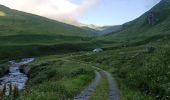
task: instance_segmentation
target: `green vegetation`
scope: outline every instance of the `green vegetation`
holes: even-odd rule
[[[73,99],[73,97],[79,93],[94,77],[94,72],[91,68],[91,66],[87,66],[76,62],[65,60],[59,56],[45,56],[47,57],[43,57],[39,58],[28,66],[24,66],[28,68],[29,68],[29,79],[26,90],[20,98],[22,100],[58,100]]]
[[[60,22],[52,20],[42,17],[10,9],[1,5],[0,4],[0,55],[0,59],[15,57],[33,56],[37,56],[45,54],[60,53],[66,52],[68,50],[72,51],[76,51],[84,48],[85,49],[87,50],[89,48],[85,48],[86,45],[94,46],[94,44],[90,42],[91,38],[95,36],[94,32],[89,32],[81,28],[70,25]],[[84,47],[80,47],[82,45],[84,45]],[[6,16],[1,16],[1,15],[5,15]],[[46,48],[46,50],[43,49]]]
[[[1,12],[5,12],[6,16],[0,16],[0,44],[1,42],[0,51],[0,59],[8,58],[38,56],[36,61],[27,66],[23,66],[28,70],[29,79],[26,90],[20,95],[19,99],[24,100],[60,100],[71,99],[81,91],[94,77],[94,71],[92,65],[108,71],[113,74],[118,83],[121,97],[122,100],[170,100],[170,2],[167,0],[162,0],[161,2],[143,15],[135,20],[121,26],[121,30],[100,37],[94,38],[92,34],[89,34],[87,30],[85,32],[83,29],[61,23],[37,16],[32,15],[12,10],[1,6]],[[105,76],[103,76],[102,80],[90,100],[105,100],[108,94],[108,88]],[[154,25],[149,25],[147,17],[151,12],[153,12],[157,20]],[[99,53],[83,52],[78,51],[88,51],[99,46],[105,50]],[[7,68],[3,66],[6,61],[0,60],[0,75],[3,75]],[[155,49],[151,52],[146,52],[146,46],[148,44]],[[49,56],[42,56],[47,55]]]
[[[141,91],[141,98],[139,99],[142,100],[146,100],[146,99],[145,95],[149,96],[153,98],[158,99],[168,100],[169,98],[169,94],[170,92],[168,87],[169,87],[169,69],[170,57],[169,59],[170,54],[169,52],[170,50],[169,41],[165,41],[161,43],[163,44],[162,46],[160,42],[151,44],[155,47],[155,51],[151,53],[146,53],[144,50],[144,46],[131,47],[113,50],[103,52],[95,54],[78,56],[79,57],[75,57],[75,59],[80,60],[87,62],[90,62],[103,69],[106,70],[110,71],[114,76],[118,80],[120,89],[122,89],[122,98],[124,98],[124,100],[129,100],[127,99],[133,100],[139,96],[138,99],[140,96],[138,95],[134,95],[134,93],[136,94],[140,94]],[[131,92],[126,92],[127,90]],[[143,93],[143,98],[142,96]]]
[[[170,4],[168,0],[162,0],[160,3],[147,12],[138,18],[130,22],[126,23],[122,25],[123,28],[118,32],[114,32],[98,38],[99,41],[105,41],[105,43],[102,42],[105,48],[110,48],[121,47],[125,45],[127,46],[142,45],[146,44],[150,42],[157,41],[161,40],[165,38],[169,38],[170,29],[169,25],[170,27]],[[151,25],[149,24],[148,19],[149,14],[150,14],[153,13],[156,20],[155,24]]]
[[[146,95],[145,95],[139,91],[137,90],[135,90],[135,91],[127,87],[124,82],[120,81],[118,82],[119,84],[119,88],[121,96],[121,100],[155,100],[153,98]]]

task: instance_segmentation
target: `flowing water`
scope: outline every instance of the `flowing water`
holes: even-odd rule
[[[14,86],[17,86],[19,90],[23,90],[25,87],[26,83],[28,79],[27,75],[23,73],[21,73],[19,67],[23,65],[27,64],[33,61],[35,59],[33,58],[25,58],[20,61],[21,62],[12,61],[8,62],[10,63],[9,66],[9,73],[1,78],[0,79],[0,87],[2,90],[5,84],[6,86],[6,93],[4,94],[9,95],[10,87],[11,84],[12,88],[14,88]]]

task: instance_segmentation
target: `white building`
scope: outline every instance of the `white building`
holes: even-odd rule
[[[104,50],[100,48],[97,48],[92,51],[94,52],[98,52],[96,53],[101,52]]]

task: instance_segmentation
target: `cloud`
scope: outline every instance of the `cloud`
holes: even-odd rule
[[[95,6],[99,0],[84,0],[81,5],[77,6],[78,7],[71,12],[66,14],[66,16],[70,16],[72,18],[70,19],[75,18],[79,18],[80,17],[87,11],[91,8]]]
[[[76,4],[74,3],[70,0],[0,0],[0,4],[7,6],[11,8],[26,12],[35,14],[57,20],[76,20],[89,10],[90,8],[94,7],[99,0],[83,0],[81,4]]]

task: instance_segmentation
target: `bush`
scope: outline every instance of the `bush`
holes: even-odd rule
[[[78,76],[82,74],[87,74],[88,72],[86,68],[80,67],[82,68],[78,68],[71,70],[71,71],[69,75],[70,77],[74,77]]]

